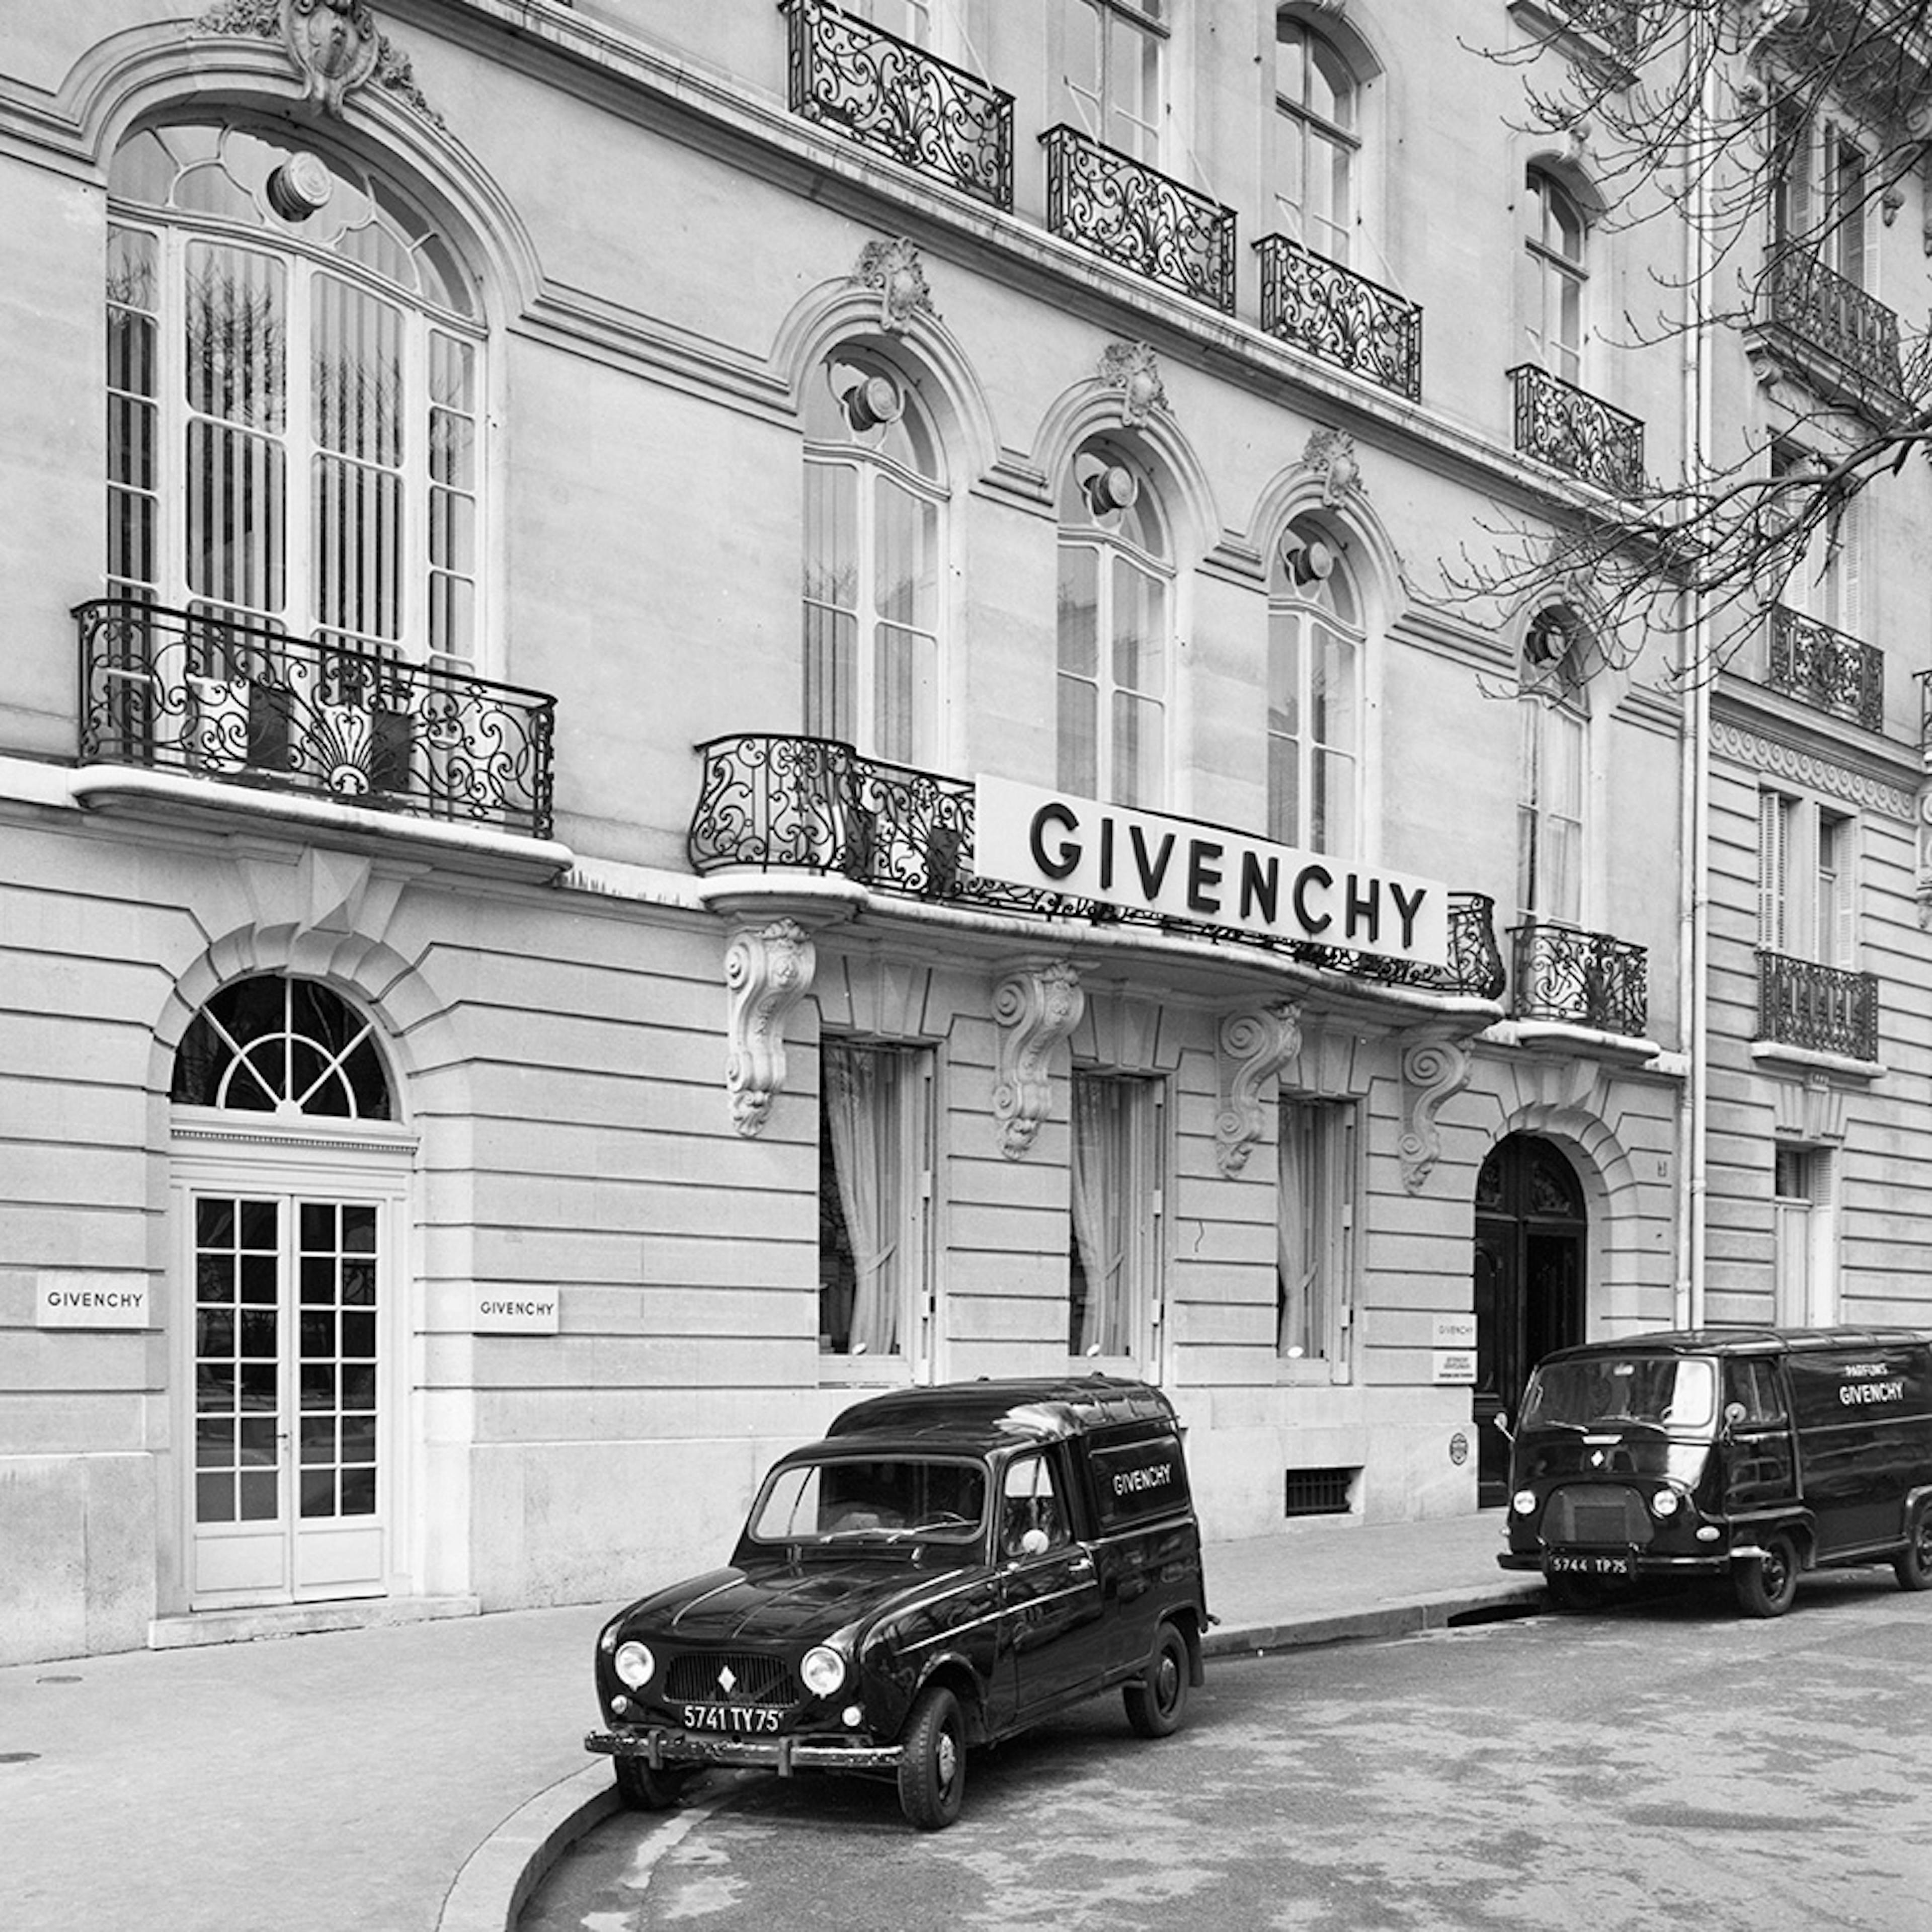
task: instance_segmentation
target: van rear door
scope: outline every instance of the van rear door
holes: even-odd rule
[[[1814,1514],[1821,1557],[1895,1542],[1903,1535],[1904,1499],[1912,1487],[1932,1481],[1932,1363],[1924,1346],[1855,1344],[1845,1349],[1794,1351],[1786,1360],[1804,1498]]]

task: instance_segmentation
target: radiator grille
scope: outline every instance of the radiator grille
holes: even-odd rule
[[[1285,1472],[1285,1515],[1288,1517],[1348,1514],[1354,1479],[1360,1473],[1358,1467],[1290,1468]]]
[[[1592,1486],[1560,1488],[1552,1493],[1545,1512],[1543,1534],[1545,1542],[1557,1545],[1624,1546],[1648,1544],[1653,1526],[1640,1494],[1625,1486]]]
[[[790,1670],[782,1660],[759,1653],[686,1653],[673,1657],[667,1673],[665,1695],[670,1702],[730,1706],[790,1704],[798,1695]]]

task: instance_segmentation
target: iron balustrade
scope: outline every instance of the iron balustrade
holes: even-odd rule
[[[803,118],[841,130],[854,140],[1004,210],[1012,206],[1012,97],[958,68],[821,0],[783,0],[789,26],[789,107]]]
[[[1647,956],[1643,947],[1607,935],[1531,920],[1512,929],[1512,1012],[1518,1018],[1570,1024],[1629,1038],[1642,1038],[1648,1022]]]
[[[1232,210],[1163,174],[1062,124],[1041,136],[1048,159],[1048,224],[1052,231],[1159,284],[1232,314],[1234,302],[1234,216]]]
[[[1913,674],[1920,688],[1920,727],[1919,740],[1922,756],[1932,760],[1932,670],[1922,670]]]
[[[1884,662],[1882,651],[1783,605],[1774,605],[1771,614],[1767,683],[1772,688],[1798,698],[1816,709],[1853,719],[1868,730],[1882,731],[1884,712]]]
[[[1644,426],[1642,422],[1534,364],[1521,364],[1508,372],[1514,386],[1515,447],[1519,453],[1536,458],[1613,494],[1636,495],[1644,485]]]
[[[182,612],[132,599],[99,599],[77,606],[81,696],[78,748],[81,759],[169,770],[548,838],[551,831],[554,698],[538,692],[376,653],[303,639],[222,615]]]
[[[1772,256],[1766,284],[1766,319],[1772,328],[1848,371],[1867,396],[1895,406],[1902,403],[1904,386],[1898,320],[1894,311],[1801,248],[1787,246]]]
[[[1286,236],[1269,236],[1256,244],[1262,268],[1262,322],[1264,330],[1412,400],[1420,398],[1422,310],[1420,306],[1379,284],[1333,262]]]
[[[1878,1058],[1876,976],[1761,950],[1757,954],[1760,988],[1756,1040],[1876,1064]]]
[[[704,763],[700,790],[686,838],[692,868],[702,875],[735,867],[843,875],[872,890],[915,899],[1100,925],[1144,925],[1278,952],[1362,980],[1493,1000],[1502,995],[1505,974],[1495,936],[1492,901],[1478,893],[1449,895],[1450,959],[1445,966],[1425,964],[1102,904],[980,876],[973,869],[974,818],[972,782],[869,758],[843,742],[797,736],[750,734],[713,740],[696,748]]]

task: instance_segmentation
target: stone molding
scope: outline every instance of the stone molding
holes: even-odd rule
[[[1066,961],[1024,963],[1010,970],[994,988],[993,1016],[999,1029],[993,1106],[1004,1156],[1009,1160],[1021,1160],[1030,1149],[1040,1125],[1050,1115],[1053,1090],[1048,1066],[1051,1054],[1078,1023],[1084,1009],[1084,998],[1076,967]]]

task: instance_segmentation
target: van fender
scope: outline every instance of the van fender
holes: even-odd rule
[[[908,1714],[928,1687],[937,1683],[951,1690],[961,1705],[970,1745],[988,1742],[994,1734],[994,1716],[989,1699],[989,1688],[982,1676],[963,1652],[951,1648],[929,1658],[908,1691],[904,1709]]]
[[[1808,1508],[1743,1519],[1732,1518],[1729,1556],[1733,1562],[1758,1559],[1765,1554],[1762,1540],[1779,1532],[1790,1534],[1796,1546],[1800,1568],[1808,1570],[1815,1567],[1816,1540],[1815,1516]]]
[[[1206,1682],[1202,1631],[1196,1611],[1190,1606],[1178,1606],[1162,1613],[1157,1621],[1149,1648],[1128,1674],[1129,1679],[1140,1676],[1154,1662],[1158,1653],[1162,1628],[1171,1623],[1183,1638],[1187,1654],[1190,1682],[1193,1688],[1201,1688]]]
[[[1904,1503],[1903,1524],[1906,1536],[1910,1538],[1916,1519],[1920,1512],[1932,1508],[1932,1481],[1912,1487],[1906,1492]]]

